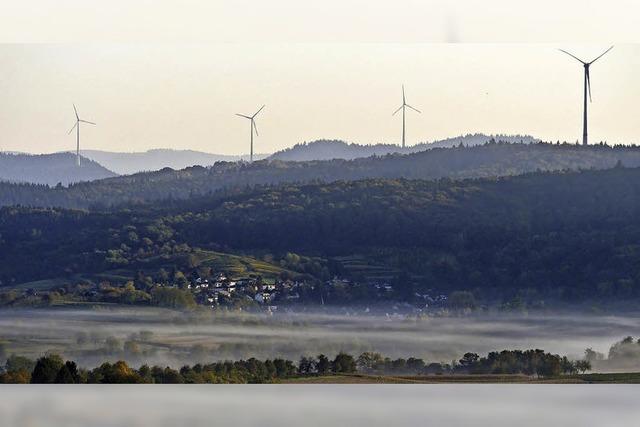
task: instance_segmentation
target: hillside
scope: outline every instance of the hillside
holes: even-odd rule
[[[393,282],[411,296],[414,289],[467,290],[482,298],[501,299],[520,298],[532,301],[620,300],[640,297],[640,219],[640,168],[618,168],[602,171],[539,173],[496,179],[432,182],[420,180],[371,180],[325,184],[287,185],[243,191],[230,195],[209,196],[109,212],[88,212],[53,209],[0,208],[0,249],[5,259],[0,268],[0,279],[5,285],[79,274],[95,274],[123,267],[132,275],[161,259],[167,270],[172,263],[179,268],[199,268],[201,250],[273,256],[290,252],[326,260],[327,272],[314,262],[303,268],[307,275],[351,274],[341,266],[340,260],[357,253],[364,264],[382,265],[397,272]],[[294,270],[299,267],[281,262],[277,264]]]
[[[374,144],[368,145],[350,144],[340,140],[320,140],[296,145],[290,148],[272,154],[269,158],[274,160],[293,161],[306,161],[339,159],[350,160],[374,156],[383,156],[389,154],[411,154],[434,148],[448,148],[455,147],[461,144],[470,147],[484,144],[492,140],[513,143],[527,143],[539,142],[531,136],[511,135],[497,135],[469,134],[467,135],[426,143],[422,143],[403,148],[394,144]]]
[[[188,150],[155,149],[142,152],[133,152],[129,153],[121,152],[113,152],[94,150],[81,150],[82,155],[99,163],[118,174],[123,175],[134,174],[139,172],[160,170],[164,168],[181,169],[196,165],[203,166],[209,166],[219,161],[231,161],[248,160],[248,156],[237,156],[213,154],[199,151]],[[267,155],[256,154],[254,157],[259,160],[268,156]]]
[[[42,184],[54,186],[59,183],[63,185],[112,177],[117,175],[95,161],[85,158],[81,159],[81,167],[76,167],[76,156],[71,153],[59,153],[39,155],[20,154],[0,153],[0,181],[23,183]]]
[[[578,146],[574,145],[489,143],[484,145],[469,147],[439,148],[406,155],[392,154],[386,156],[347,160],[300,162],[287,162],[272,160],[257,161],[252,164],[221,162],[209,168],[194,167],[176,171],[169,169],[72,185],[68,188],[50,189],[36,186],[0,183],[0,206],[7,205],[51,206],[81,208],[145,203],[150,201],[168,199],[184,199],[197,195],[204,195],[221,190],[234,191],[257,185],[272,185],[282,183],[291,183],[349,181],[374,178],[437,179],[444,178],[459,179],[517,175],[538,170],[544,171],[611,168],[619,162],[628,167],[640,166],[640,147]]]

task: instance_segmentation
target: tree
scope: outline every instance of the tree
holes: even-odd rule
[[[7,360],[5,366],[5,370],[8,372],[13,372],[24,371],[30,374],[33,370],[35,366],[35,362],[27,358],[20,356],[15,355],[11,355]]]
[[[183,309],[187,309],[195,307],[196,303],[192,293],[187,290],[174,288],[156,287],[151,292],[152,299],[151,300],[152,304],[164,307]]]
[[[168,367],[166,367],[163,374],[163,383],[168,384],[180,384],[184,383],[184,379],[183,378],[178,371],[175,370]]]
[[[384,358],[380,353],[374,352],[363,352],[358,358],[356,362],[358,371],[366,372],[369,373],[374,371],[384,362]]]
[[[151,370],[147,364],[143,365],[139,368],[138,373],[142,379],[144,383],[152,383],[153,379],[151,374]]]
[[[312,357],[301,357],[298,366],[298,373],[301,375],[308,375],[314,373],[316,370],[317,361]]]
[[[562,372],[562,373],[571,375],[577,373],[578,369],[577,368],[576,362],[574,362],[570,360],[565,356],[563,356],[560,360],[560,368]]]
[[[547,355],[543,359],[541,364],[537,367],[536,372],[539,375],[549,377],[559,376],[561,372],[561,361],[559,357],[555,355]]]
[[[470,369],[477,363],[480,358],[478,354],[469,352],[464,354],[462,358],[459,361],[459,365],[464,369]]]
[[[76,363],[72,361],[67,361],[60,369],[54,381],[55,383],[60,384],[76,384],[80,382],[80,375],[79,375]]]
[[[331,367],[331,363],[328,358],[328,357],[323,354],[320,354],[317,359],[318,359],[317,364],[317,371],[319,375],[325,375],[330,371]]]
[[[413,373],[418,374],[422,373],[425,367],[425,363],[423,359],[411,357],[407,359],[406,364],[406,368]]]
[[[276,369],[276,377],[280,378],[284,378],[289,376],[296,372],[291,361],[279,358],[275,358],[273,362]]]
[[[591,370],[592,368],[591,362],[588,360],[579,360],[575,362],[575,367],[579,372],[583,374],[587,371]]]
[[[90,372],[89,377],[92,382],[96,382],[110,384],[122,384],[141,383],[143,381],[138,372],[132,369],[123,361],[119,361],[114,364],[104,363]]]
[[[61,357],[55,354],[50,354],[38,359],[32,373],[31,382],[33,384],[41,384],[54,383],[58,374],[64,363]]]
[[[357,367],[355,359],[350,355],[341,351],[335,358],[332,363],[332,371],[335,373],[351,373],[356,372]]]

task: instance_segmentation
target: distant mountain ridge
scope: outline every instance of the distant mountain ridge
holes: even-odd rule
[[[481,145],[492,140],[511,143],[521,143],[528,144],[541,141],[529,135],[488,135],[476,133],[431,142],[421,143],[403,148],[394,144],[369,144],[365,145],[350,143],[340,140],[320,140],[299,144],[272,154],[268,159],[288,161],[304,161],[340,159],[349,160],[374,156],[382,156],[395,153],[402,154],[410,154],[436,148],[448,148],[457,146],[461,144],[468,147]]]
[[[65,186],[74,183],[89,181],[117,176],[118,175],[96,162],[86,158],[82,158],[80,168],[76,164],[76,155],[71,153],[59,153],[35,155],[20,153],[0,153],[0,181],[20,183],[42,184],[54,186],[59,183]]]
[[[554,171],[592,169],[608,169],[618,165],[629,167],[640,167],[640,147],[594,145],[585,147],[571,144],[514,144],[493,142],[472,147],[436,148],[411,154],[393,154],[349,160],[324,160],[301,162],[266,160],[252,162],[220,162],[210,167],[195,166],[177,171],[169,168],[157,171],[105,179],[72,185],[68,188],[54,189],[23,184],[0,183],[0,205],[52,206],[89,209],[130,204],[140,204],[160,200],[183,200],[200,195],[212,195],[218,191],[233,192],[250,187],[291,183],[354,181],[374,178],[393,179],[397,178],[431,180],[444,178],[455,180],[474,178],[512,176],[538,171]]]
[[[97,150],[81,150],[81,154],[103,165],[109,169],[121,175],[127,175],[142,172],[161,170],[168,167],[177,170],[193,166],[210,166],[219,161],[230,161],[249,160],[249,155],[223,155],[191,150],[155,149],[142,152],[113,152]],[[257,154],[253,157],[258,160],[262,159],[268,156],[267,154]]]

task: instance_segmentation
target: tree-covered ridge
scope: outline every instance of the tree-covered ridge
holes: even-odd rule
[[[116,174],[94,161],[83,157],[81,167],[77,167],[75,154],[69,153],[60,153],[37,155],[4,153],[0,152],[0,182],[5,181],[9,182],[39,184],[54,186],[58,184],[65,185],[72,183],[97,180],[116,176]]]
[[[349,160],[312,161],[308,162],[259,161],[252,163],[229,163],[221,162],[209,168],[194,167],[176,171],[169,169],[72,185],[68,188],[51,189],[43,186],[0,183],[0,205],[51,206],[73,208],[91,208],[144,203],[152,201],[172,199],[183,200],[195,195],[208,195],[219,190],[235,191],[255,186],[294,183],[349,181],[376,178],[394,179],[398,178],[431,180],[445,177],[453,179],[506,176],[516,175],[540,170],[547,171],[611,168],[619,162],[628,167],[640,167],[640,147],[579,146],[566,144],[513,144],[493,142],[480,146],[468,147],[438,148],[406,155],[394,154]]]
[[[461,145],[468,146],[481,145],[493,140],[511,143],[519,143],[528,144],[540,141],[528,135],[488,135],[475,133],[431,142],[424,142],[402,148],[395,144],[369,144],[365,145],[350,143],[340,140],[330,140],[326,139],[296,144],[292,147],[276,152],[269,157],[273,160],[294,161],[328,160],[337,159],[350,160],[374,156],[382,156],[390,154],[409,154],[423,151],[434,148],[448,148]]]
[[[471,291],[476,297],[577,300],[599,298],[624,299],[640,297],[640,169],[618,168],[602,171],[535,173],[513,177],[461,181],[375,180],[321,184],[289,184],[195,198],[107,212],[87,212],[55,209],[7,208],[0,209],[0,250],[3,254],[0,277],[5,284],[74,273],[97,271],[122,263],[133,267],[148,257],[188,254],[190,246],[248,253],[274,253],[295,252],[329,259],[343,255],[361,254],[367,259],[385,263],[403,274],[395,283],[410,295],[413,289],[439,289],[449,291]]]

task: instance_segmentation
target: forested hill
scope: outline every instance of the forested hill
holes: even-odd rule
[[[484,144],[492,140],[513,143],[522,143],[527,144],[540,141],[528,135],[499,135],[469,134],[461,136],[425,143],[421,143],[403,148],[394,144],[372,144],[368,145],[350,144],[340,140],[320,140],[307,143],[297,144],[290,148],[277,152],[269,157],[273,160],[296,161],[329,160],[338,159],[350,160],[374,156],[381,156],[389,154],[408,154],[420,152],[433,148],[451,148],[461,144],[468,147]]]
[[[89,274],[124,265],[133,271],[144,266],[144,259],[165,255],[167,260],[194,247],[255,254],[292,252],[324,257],[359,254],[369,263],[382,263],[410,275],[397,286],[474,291],[476,295],[501,296],[519,294],[531,299],[550,294],[563,299],[640,297],[640,168],[618,168],[602,171],[539,173],[495,179],[454,181],[374,180],[325,184],[284,185],[243,191],[233,195],[197,198],[105,213],[64,210],[8,207],[0,209],[0,251],[3,255],[0,278],[5,284],[81,273]]]
[[[309,162],[257,161],[251,164],[221,162],[209,168],[193,167],[178,171],[169,169],[72,185],[68,188],[49,189],[44,186],[0,184],[0,205],[52,206],[82,208],[140,203],[166,199],[185,199],[195,195],[204,195],[222,189],[238,189],[258,185],[267,185],[290,182],[332,182],[342,180],[347,181],[375,178],[435,179],[444,177],[454,179],[516,175],[539,170],[545,171],[570,169],[611,168],[619,162],[628,167],[640,166],[640,147],[578,146],[574,145],[489,143],[481,146],[468,147],[441,148],[405,155],[389,155],[350,160],[313,161]]]
[[[77,167],[75,154],[69,153],[60,153],[37,155],[5,153],[0,153],[0,181],[31,183],[54,186],[58,184],[67,185],[71,183],[96,180],[115,176],[117,175],[96,162],[85,158],[81,159],[81,167]]]

